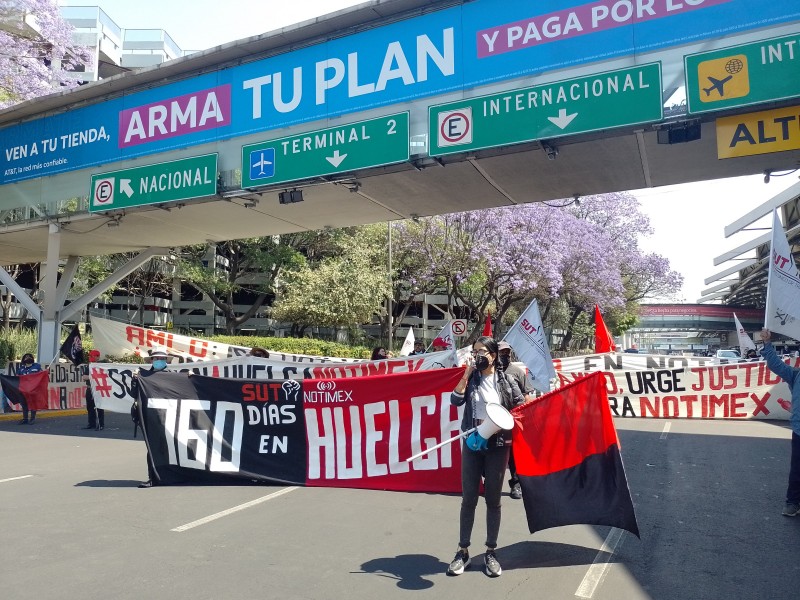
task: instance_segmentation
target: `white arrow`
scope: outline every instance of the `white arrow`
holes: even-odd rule
[[[134,193],[134,191],[130,185],[131,179],[120,179],[120,191],[128,196],[130,199]]]
[[[548,120],[561,129],[566,128],[571,122],[578,114],[578,113],[569,114],[568,116],[565,108],[560,109],[558,117],[548,117]]]
[[[326,157],[326,160],[330,163],[337,169],[347,156],[347,154],[340,154],[339,150],[336,150],[332,157]]]

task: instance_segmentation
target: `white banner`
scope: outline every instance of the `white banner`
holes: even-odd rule
[[[777,216],[777,210],[774,210],[771,252],[769,267],[766,301],[765,327],[772,331],[781,333],[800,341],[800,276],[795,265],[783,228]]]
[[[193,362],[223,359],[238,356],[246,356],[251,351],[249,347],[237,346],[176,334],[166,331],[150,329],[93,316],[91,320],[93,341],[96,348],[101,351],[101,356],[117,356],[132,355],[146,357],[150,349],[155,348],[163,349],[183,362]],[[323,357],[275,352],[268,349],[271,359],[287,362],[321,361],[342,363],[357,362],[361,359],[331,357]]]
[[[393,359],[339,363],[323,358],[297,360],[293,362],[271,358],[267,359],[245,356],[218,360],[169,365],[168,370],[214,377],[265,380],[296,379],[327,379],[419,371],[456,366],[456,354],[453,350]],[[95,401],[98,407],[113,412],[129,412],[132,403],[131,388],[133,375],[141,368],[150,368],[146,365],[107,363],[91,363],[90,368],[91,383]]]
[[[753,419],[788,420],[791,412],[791,392],[787,384],[769,370],[764,361],[705,367],[683,367],[642,370],[616,370],[605,373],[610,406],[614,415],[623,417],[709,419]],[[587,373],[559,372],[558,378],[561,385],[571,382]],[[792,359],[786,362],[794,367],[800,366],[800,359]]]
[[[534,388],[542,392],[550,392],[550,380],[556,377],[553,363],[546,340],[537,302],[535,299],[518,319],[503,339],[512,347],[519,360],[526,365]]]
[[[714,357],[693,357],[639,354],[625,353],[597,354],[584,355],[554,359],[553,364],[556,371],[565,372],[589,372],[598,371],[660,369],[667,368],[683,368],[709,366],[717,364]],[[720,359],[721,362],[727,359]]]

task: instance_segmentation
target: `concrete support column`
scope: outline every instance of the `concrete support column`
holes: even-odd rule
[[[38,330],[38,345],[39,349],[37,359],[43,366],[50,363],[57,355],[60,345],[60,334],[59,309],[57,289],[61,234],[58,224],[49,224],[47,258],[44,267],[44,300]]]

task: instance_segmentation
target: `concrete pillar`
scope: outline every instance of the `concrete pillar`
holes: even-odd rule
[[[38,360],[43,366],[49,364],[58,354],[60,343],[59,310],[57,289],[61,233],[59,225],[55,224],[49,224],[47,256],[44,267],[44,301],[38,328]]]

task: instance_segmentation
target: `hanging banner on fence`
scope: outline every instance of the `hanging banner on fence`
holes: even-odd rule
[[[454,369],[339,379],[275,380],[230,380],[182,373],[156,372],[140,377],[139,396],[145,440],[160,482],[166,484],[189,482],[223,482],[232,477],[314,486],[433,492],[458,492],[460,488],[460,444],[449,444],[417,461],[404,462],[409,456],[459,434],[460,411],[449,403],[450,395],[464,370]]]
[[[348,363],[333,363],[323,358],[300,363],[295,363],[273,358],[272,353],[269,359],[245,356],[194,363],[170,364],[167,370],[217,378],[272,380],[295,379],[334,379],[422,371],[453,367],[457,365],[456,351],[446,351],[378,361],[363,361]],[[109,363],[91,363],[90,368],[90,378],[95,401],[98,407],[113,412],[129,413],[133,398],[131,394],[133,377],[140,369],[149,370],[149,365]]]
[[[151,329],[92,316],[91,320],[93,340],[95,346],[103,356],[119,356],[130,355],[146,357],[150,349],[157,348],[162,349],[183,362],[196,362],[223,359],[238,356],[246,356],[251,351],[249,347],[232,345],[176,334],[166,331]],[[333,357],[324,357],[285,353],[270,351],[270,358],[275,361],[290,362],[332,362],[337,363],[358,362],[360,359]]]
[[[755,419],[788,420],[791,410],[791,393],[788,386],[768,369],[764,361],[715,366],[637,370],[617,370],[604,373],[611,412],[616,416],[650,418],[728,419]],[[586,373],[558,372],[560,385],[568,384]],[[786,362],[794,367],[800,366],[800,359],[792,359]]]

